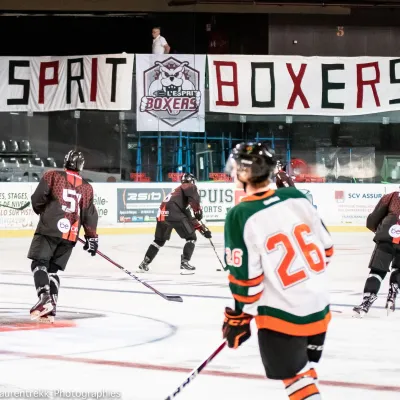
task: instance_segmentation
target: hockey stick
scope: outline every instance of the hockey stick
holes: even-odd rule
[[[99,251],[97,249],[96,253],[108,261],[112,264],[117,267],[136,280],[151,290],[158,295],[165,299],[165,300],[177,302],[183,302],[183,301],[182,297],[174,295],[166,295],[160,292],[154,288],[150,285],[140,279],[131,272],[115,262],[107,256]],[[84,244],[86,243],[83,239],[79,238],[78,239],[79,241]]]
[[[224,269],[225,271],[225,268],[219,256],[218,255],[218,254],[214,245],[211,239],[209,239],[210,243],[212,246],[218,260],[221,265],[223,271]],[[219,269],[217,269],[217,271],[222,271]]]
[[[209,239],[211,246],[212,246],[218,260],[221,265],[223,271],[224,269],[225,271],[225,268],[219,256],[218,255],[218,254],[214,245],[211,239]],[[202,222],[200,222],[201,225],[205,228],[206,228],[205,224]],[[219,269],[217,269],[217,271],[222,271]]]
[[[19,210],[23,210],[29,206],[30,204],[30,202],[27,202],[27,203],[19,207],[15,207],[9,206],[5,204],[0,204],[0,207],[11,208],[9,209]]]
[[[226,343],[225,339],[224,342],[220,344],[218,348],[204,361],[196,368],[192,371],[183,383],[169,396],[164,400],[170,400],[174,398],[194,379],[224,348],[226,344]]]

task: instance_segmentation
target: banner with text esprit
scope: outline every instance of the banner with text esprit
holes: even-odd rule
[[[400,110],[400,58],[374,57],[316,57],[282,56],[232,55],[208,55],[210,111],[215,112],[240,114],[329,115],[335,116],[358,115]]]
[[[112,110],[131,110],[132,82],[134,55],[124,53],[103,55],[56,57],[0,57],[0,111],[33,112],[44,112],[83,109]]]

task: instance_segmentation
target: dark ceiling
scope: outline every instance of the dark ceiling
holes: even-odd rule
[[[334,5],[353,6],[381,7],[383,6],[387,7],[400,6],[400,0],[334,0],[282,0],[167,0],[169,6],[181,6],[207,4],[214,5],[220,4],[243,5],[299,5],[330,6]]]

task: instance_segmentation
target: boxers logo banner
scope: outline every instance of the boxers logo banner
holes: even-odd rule
[[[330,115],[334,116],[359,115],[390,111],[400,110],[400,58],[376,57],[353,57],[349,58],[284,56],[208,55],[210,111],[237,114],[255,114],[266,115],[270,114],[299,115]]]
[[[43,112],[82,109],[115,110],[131,110],[133,68],[134,54],[129,55],[125,54],[66,57],[0,57],[0,111]]]
[[[178,131],[203,132],[205,128],[204,121],[205,114],[204,97],[205,55],[177,55],[173,57],[164,55],[136,55],[137,102],[137,130],[142,131]]]

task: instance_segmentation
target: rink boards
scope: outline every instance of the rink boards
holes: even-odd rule
[[[164,197],[179,184],[176,183],[93,183],[96,204],[99,214],[99,234],[138,234],[153,233],[159,205]],[[306,183],[295,185],[304,192],[320,214],[325,223],[332,232],[357,232],[366,231],[365,222],[367,216],[374,208],[383,195],[399,189],[399,185],[391,184],[337,184]],[[18,207],[28,202],[38,183],[2,183],[0,187],[0,237],[23,237],[32,235],[39,218],[34,213],[31,206],[22,211],[13,210],[2,206]],[[242,191],[236,191],[233,183],[217,182],[199,182],[198,187],[206,221],[214,232],[223,232],[223,222],[227,213],[234,205],[238,203],[243,195]]]

